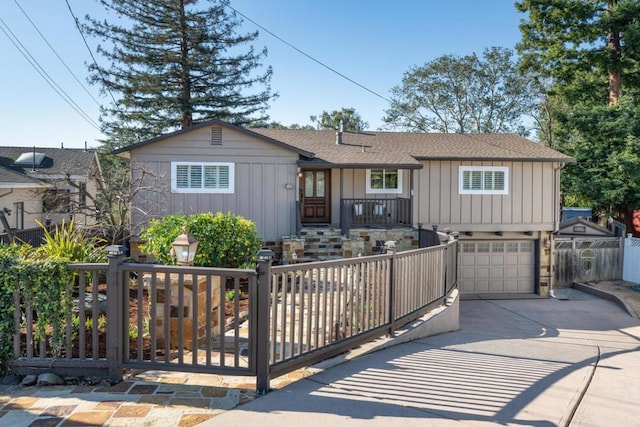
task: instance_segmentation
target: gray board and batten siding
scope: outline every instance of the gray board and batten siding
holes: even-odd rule
[[[557,230],[559,222],[559,199],[553,195],[559,193],[559,163],[552,162],[516,161],[494,161],[422,160],[423,168],[413,171],[416,175],[414,192],[420,196],[414,206],[414,219],[426,226],[437,224],[440,229],[447,228],[464,232],[509,232],[550,231]],[[509,186],[507,194],[495,195],[480,195],[458,194],[459,166],[500,166],[507,167],[509,172]]]
[[[150,219],[142,213],[149,212],[155,217],[178,213],[188,215],[205,212],[231,212],[255,222],[261,238],[265,240],[276,240],[296,233],[296,221],[297,163],[299,156],[297,152],[226,127],[222,127],[222,140],[214,145],[211,139],[211,125],[186,132],[179,132],[175,136],[160,139],[151,144],[140,145],[132,150],[131,156],[135,161],[163,178],[163,191],[147,192],[134,202],[134,206],[141,208],[133,210],[133,224],[143,224]],[[181,193],[171,192],[171,166],[173,161],[188,162],[226,162],[234,164],[234,191],[228,194],[192,193]]]

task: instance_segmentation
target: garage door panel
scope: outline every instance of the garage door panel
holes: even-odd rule
[[[461,242],[460,265],[459,270],[462,293],[532,293],[534,289],[534,256],[533,249],[534,245],[532,241],[477,241],[475,242]]]
[[[476,292],[483,293],[489,292],[489,281],[476,280],[475,282],[475,286]]]

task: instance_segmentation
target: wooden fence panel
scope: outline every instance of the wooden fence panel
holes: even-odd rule
[[[574,282],[589,282],[607,280],[618,280],[622,278],[623,255],[622,238],[599,238],[555,238],[555,277],[557,286],[569,286]]]

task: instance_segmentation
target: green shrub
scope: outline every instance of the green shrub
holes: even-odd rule
[[[20,254],[20,248],[16,245],[0,245],[0,376],[6,371],[6,362],[12,358],[13,344],[12,339],[14,331],[14,313],[15,309],[14,300],[14,292],[16,288],[18,273]]]
[[[81,229],[74,225],[73,219],[67,223],[64,220],[51,232],[39,222],[38,223],[44,230],[44,244],[37,249],[37,253],[41,259],[56,260],[64,260],[70,262],[102,262],[106,260],[106,256],[104,252],[104,241],[94,237],[90,237]]]
[[[172,244],[176,237],[181,234],[182,227],[186,226],[190,234],[194,236],[199,242],[198,248],[193,265],[235,268],[246,266],[254,261],[256,252],[260,249],[260,241],[255,223],[240,216],[230,213],[224,214],[219,212],[215,214],[209,213],[196,214],[190,217],[178,214],[165,217],[151,222],[150,226],[141,234],[141,238],[147,242],[142,249],[166,264],[174,264],[175,260],[170,255]]]
[[[68,269],[66,260],[44,260],[35,255],[38,250],[26,245],[13,245],[0,245],[0,369],[3,374],[7,363],[13,356],[14,313],[18,308],[23,323],[26,319],[27,307],[33,314],[33,320],[37,319],[33,333],[34,343],[47,340],[50,345],[54,357],[59,357],[63,345],[67,316],[72,310],[71,286],[75,275]],[[19,295],[19,307],[15,306],[14,295],[15,290]]]

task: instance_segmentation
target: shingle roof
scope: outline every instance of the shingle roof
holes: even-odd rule
[[[27,175],[23,173],[17,172],[7,168],[0,166],[0,188],[12,188],[16,187],[21,188],[31,188],[44,187],[49,186],[45,182],[32,178]]]
[[[315,153],[316,161],[323,161],[330,164],[343,165],[367,165],[384,164],[403,165],[407,167],[419,167],[419,160],[429,159],[452,160],[502,160],[572,162],[572,158],[554,150],[514,134],[446,134],[387,132],[342,133],[342,145],[336,145],[336,132],[331,130],[299,130],[252,128],[251,131],[285,143]]]
[[[57,175],[68,174],[80,176],[87,176],[89,173],[96,155],[95,150],[50,148],[49,147],[35,148],[35,152],[45,154],[46,158],[42,164],[32,171],[32,167],[24,165],[16,165],[15,162],[22,153],[33,153],[34,147],[0,147],[0,166],[15,172],[28,175],[32,173],[43,175]]]

